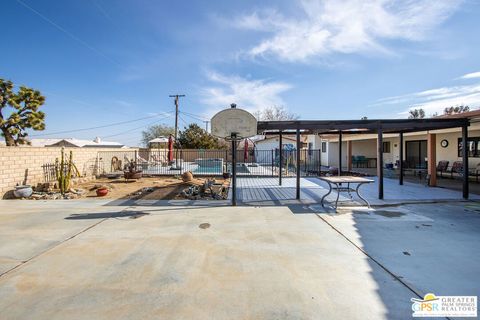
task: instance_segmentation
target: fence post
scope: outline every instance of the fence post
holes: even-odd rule
[[[321,149],[319,149],[318,152],[318,176],[322,175],[321,174]]]
[[[228,149],[226,149],[225,152],[225,165],[224,167],[225,173],[228,173]]]
[[[97,153],[96,162],[95,171],[95,175],[98,176],[99,176],[100,172],[100,167],[99,169],[100,163],[100,156],[98,151]]]
[[[273,178],[274,175],[274,151],[272,148],[271,153],[271,172]]]

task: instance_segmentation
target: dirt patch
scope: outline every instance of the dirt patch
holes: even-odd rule
[[[176,199],[178,195],[179,194],[186,188],[191,185],[190,184],[181,182],[183,183],[164,186],[158,187],[154,187],[152,191],[141,196],[142,201],[143,200],[155,200],[159,199],[168,200]]]
[[[186,199],[182,195],[182,191],[192,186],[202,186],[207,179],[205,178],[195,178],[189,182],[183,182],[180,178],[170,177],[143,177],[138,180],[131,180],[127,181],[123,179],[115,179],[101,178],[88,182],[76,185],[75,188],[86,190],[85,198],[98,198],[96,194],[96,189],[101,186],[109,188],[109,193],[101,198],[114,199],[131,199],[154,200]],[[217,177],[215,183],[228,187],[229,181]]]

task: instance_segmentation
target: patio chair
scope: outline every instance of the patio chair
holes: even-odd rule
[[[461,161],[455,161],[452,166],[450,170],[447,172],[449,172],[452,179],[454,178],[454,174],[458,174],[461,178],[463,175],[463,162]]]
[[[480,176],[480,163],[478,164],[477,164],[475,168],[469,170],[469,176],[475,177],[477,184],[479,181],[478,177]]]
[[[443,160],[441,161],[439,161],[436,168],[436,172],[437,174],[440,173],[440,177],[444,177],[443,176],[444,171],[446,173],[448,168],[449,162],[450,161]]]
[[[154,165],[164,166],[168,166],[168,162],[169,163],[166,155],[162,153],[160,154],[158,154],[152,153],[150,159],[151,164]]]
[[[359,161],[358,162],[358,157],[356,156],[352,156],[352,166],[354,167],[358,167]]]
[[[357,167],[368,167],[368,160],[365,156],[361,155],[359,155],[358,157],[357,155],[357,160],[358,164]]]

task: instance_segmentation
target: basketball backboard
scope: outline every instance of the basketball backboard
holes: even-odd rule
[[[236,108],[230,108],[221,111],[214,115],[214,116],[211,120],[211,131],[212,135],[222,138],[231,138],[233,133],[238,138],[246,138],[251,137],[257,134],[257,120],[252,114],[245,110]]]

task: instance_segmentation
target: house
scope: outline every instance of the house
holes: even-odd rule
[[[408,133],[403,134],[404,166],[407,168],[427,168],[429,141],[435,142],[431,145],[434,152],[436,165],[439,161],[448,161],[450,168],[454,162],[462,160],[461,154],[462,146],[461,142],[462,132],[461,128],[454,128],[438,130]],[[369,160],[365,166],[375,168],[377,160],[377,134],[344,134],[342,138],[342,167],[348,168],[351,165],[352,157],[357,156],[362,156]],[[441,118],[466,118],[470,120],[470,124],[468,131],[469,168],[474,168],[480,164],[480,110],[476,110],[459,114],[441,116]],[[400,139],[398,134],[383,134],[383,162],[394,167],[398,167],[400,159]],[[322,164],[328,166],[338,166],[339,144],[339,140],[338,135],[322,135],[322,140],[326,142],[326,157],[323,157]],[[315,148],[323,148],[323,146],[316,144]]]
[[[271,163],[272,156],[272,152],[278,152],[279,144],[279,136],[258,136],[259,138],[255,142],[255,158],[257,163]],[[282,144],[283,150],[294,150],[296,147],[296,138],[289,135],[282,136]],[[304,148],[307,140],[307,136],[302,136],[301,138]]]
[[[169,138],[168,138],[164,136],[160,136],[158,137],[153,139],[149,141],[148,142],[148,147],[151,148],[163,149],[167,149],[168,147]]]
[[[68,147],[91,148],[128,148],[123,144],[118,142],[106,141],[102,141],[98,136],[93,140],[86,140],[71,138],[62,138],[40,139],[35,138],[30,140],[30,146],[35,147]]]

